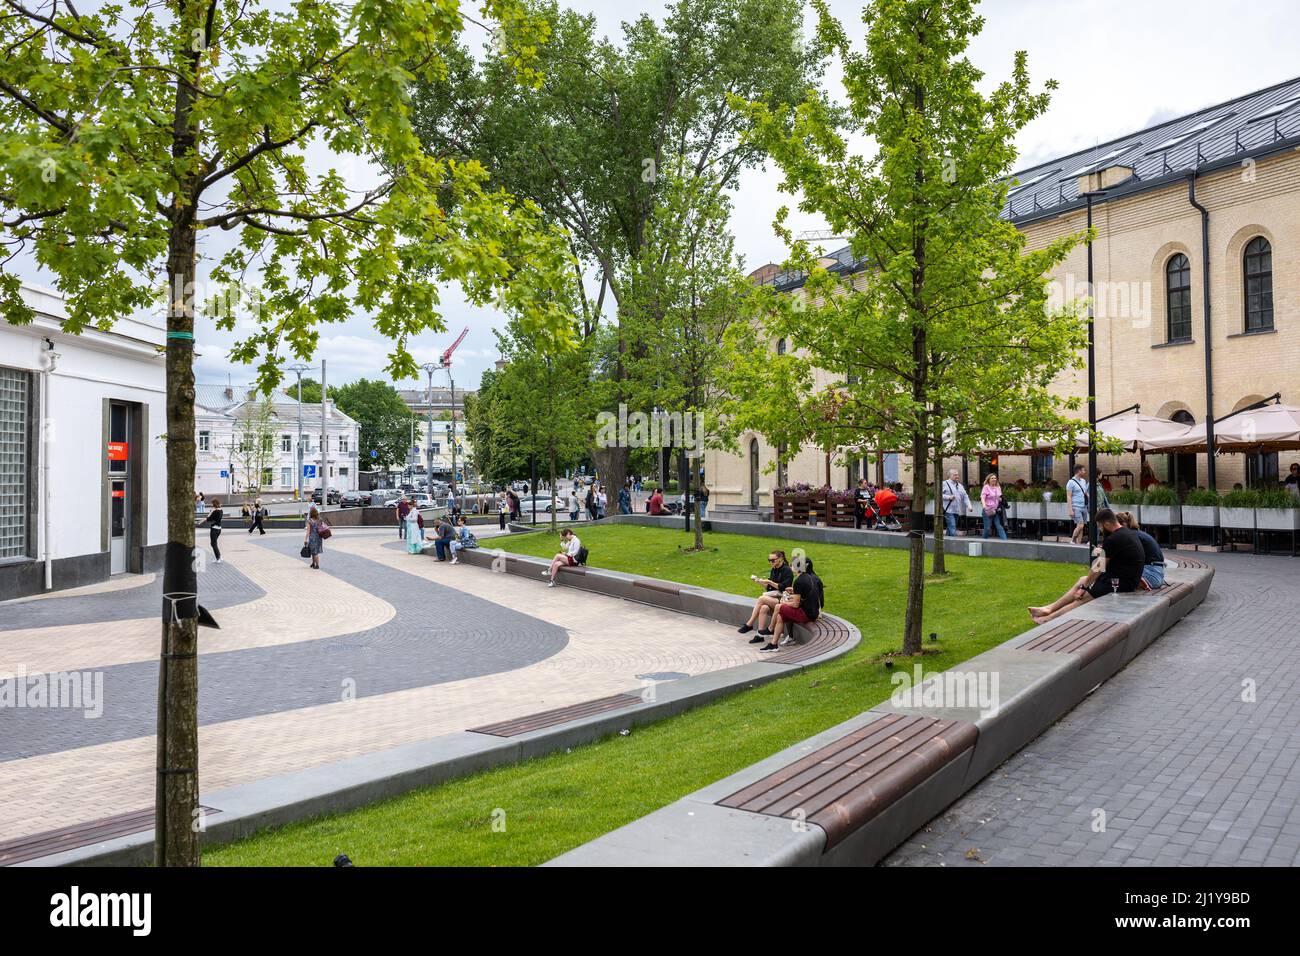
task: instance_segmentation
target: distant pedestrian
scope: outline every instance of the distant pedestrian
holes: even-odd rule
[[[596,496],[596,515],[597,519],[603,519],[606,515],[607,501],[607,497],[603,484],[598,489]]]
[[[588,515],[591,520],[595,520],[597,516],[596,491],[594,483],[588,487],[585,498],[585,507]]]
[[[252,516],[251,508],[246,500],[241,506],[241,517],[247,525],[251,530]]]
[[[521,518],[521,501],[517,493],[512,489],[508,494],[510,505],[510,516],[512,521],[519,521]]]
[[[499,497],[498,507],[499,519],[499,530],[503,532],[506,528],[507,521],[513,509],[512,501],[510,495],[503,491]]]
[[[624,515],[628,515],[632,514],[632,502],[630,486],[629,482],[625,481],[624,486],[620,489],[618,497],[619,513]]]
[[[212,510],[202,523],[210,526],[210,543],[214,556],[215,563],[221,563],[221,553],[219,547],[218,540],[222,530],[222,523],[223,514],[219,498],[214,498],[212,502]]]
[[[447,506],[448,514],[453,515],[458,514],[458,505],[455,487],[453,486],[449,488],[447,499]]]
[[[200,491],[196,497],[196,513],[203,516],[206,512],[206,504],[204,494]]]
[[[399,533],[399,539],[405,539],[406,535],[406,518],[411,506],[407,497],[403,496],[397,502],[395,508],[395,512]]]
[[[266,512],[259,497],[255,502],[252,515],[252,521],[248,529],[250,535],[255,529],[259,531],[262,536],[266,534],[263,522]]]
[[[313,505],[309,510],[307,523],[305,531],[304,544],[311,559],[310,567],[314,569],[320,569],[320,555],[323,549],[323,540],[321,536],[321,530],[324,525],[317,508]]]
[[[409,553],[416,554],[421,551],[422,527],[422,519],[419,508],[412,504],[408,510],[405,519],[405,537]]]
[[[568,508],[571,521],[577,522],[580,508],[580,501],[576,485],[568,492]]]

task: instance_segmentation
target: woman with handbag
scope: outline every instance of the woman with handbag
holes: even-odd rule
[[[314,569],[320,569],[319,559],[323,548],[323,539],[329,536],[330,532],[328,525],[321,518],[317,508],[313,505],[310,509],[304,537],[304,545],[301,553],[303,557],[310,557],[311,561],[310,567]]]
[[[218,542],[222,529],[221,523],[223,516],[220,500],[215,498],[212,502],[212,509],[201,524],[206,524],[210,526],[210,544],[213,551],[215,563],[221,563],[221,555]]]
[[[1002,491],[996,474],[989,474],[986,478],[981,493],[981,498],[983,509],[983,538],[991,537],[991,531],[996,530],[998,537],[1004,541],[1008,538],[1002,520]]]

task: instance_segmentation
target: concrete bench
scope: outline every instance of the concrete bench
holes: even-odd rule
[[[921,674],[919,682],[903,677],[893,697],[858,716],[559,857],[547,865],[872,865],[1070,710],[1206,598],[1214,568],[1177,567],[1167,571],[1167,586],[1154,592],[1108,595],[1052,622],[1035,627],[940,674]]]

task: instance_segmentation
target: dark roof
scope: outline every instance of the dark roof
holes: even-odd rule
[[[1300,76],[1149,128],[1017,171],[1002,215],[1018,225],[1051,218],[1083,206],[1086,202],[1078,193],[1077,178],[1085,173],[1116,165],[1134,168],[1134,175],[1128,180],[1106,190],[1108,199],[1168,185],[1194,171],[1205,172],[1238,164],[1248,158],[1256,159],[1300,145]],[[830,270],[850,274],[864,266],[846,247],[828,255],[839,263]],[[802,286],[803,272],[780,272],[764,282],[784,291]]]

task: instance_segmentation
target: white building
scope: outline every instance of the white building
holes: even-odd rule
[[[276,393],[272,399],[269,418],[265,426],[271,437],[271,448],[266,456],[250,456],[239,449],[260,426],[249,426],[249,419],[257,420],[263,397],[246,386],[202,384],[196,386],[195,428],[196,432],[196,489],[209,497],[231,496],[250,486],[259,485],[259,493],[279,494],[293,492],[298,486],[299,463],[305,471],[301,486],[305,494],[320,485],[321,405],[304,404],[300,407],[291,393]],[[327,402],[326,428],[328,487],[346,491],[358,489],[359,424]],[[261,458],[262,472],[260,483],[250,471]],[[301,411],[301,444],[298,436]]]
[[[23,327],[0,322],[0,600],[101,581],[113,573],[159,570],[166,542],[165,409],[164,328],[151,320],[119,320],[108,333],[91,328],[76,336],[60,331],[66,312],[58,294],[24,285],[21,295],[37,312],[34,322]]]

